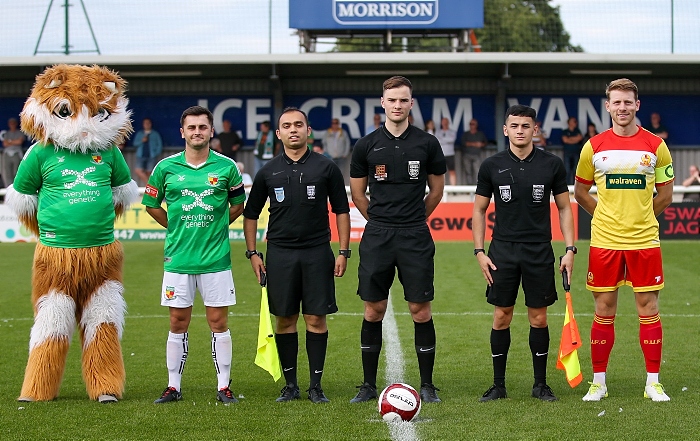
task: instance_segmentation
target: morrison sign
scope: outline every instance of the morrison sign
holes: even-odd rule
[[[289,0],[289,27],[304,30],[350,30],[419,29],[423,30],[440,29],[466,29],[483,27],[483,0]]]

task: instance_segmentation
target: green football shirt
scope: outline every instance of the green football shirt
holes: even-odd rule
[[[143,199],[143,204],[148,207],[157,208],[165,201],[167,208],[168,225],[164,253],[164,271],[186,274],[197,274],[218,272],[231,268],[230,246],[228,233],[229,221],[229,205],[242,204],[245,200],[241,175],[234,161],[211,150],[206,162],[197,167],[187,164],[184,151],[161,160],[155,167],[147,185]]]
[[[131,181],[128,165],[118,148],[114,146],[108,150],[84,153],[55,148],[53,144],[45,145],[36,143],[28,150],[20,164],[13,186],[20,193],[30,195],[38,195],[38,219],[41,243],[48,246],[66,248],[82,248],[107,245],[114,241],[114,227],[115,213],[112,198],[112,187],[124,185]]]

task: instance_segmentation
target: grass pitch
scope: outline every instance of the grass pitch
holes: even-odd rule
[[[239,304],[231,308],[230,325],[234,346],[231,390],[244,397],[238,405],[224,406],[215,401],[216,379],[209,347],[209,332],[198,297],[190,330],[190,352],[182,383],[183,401],[164,405],[152,404],[166,386],[165,345],[168,328],[167,310],[158,304],[162,270],[162,242],[124,242],[126,299],[129,309],[122,343],[127,375],[125,399],[111,406],[88,401],[81,378],[79,338],[72,345],[59,399],[46,403],[18,403],[32,322],[30,298],[30,273],[34,244],[0,244],[0,440],[79,439],[383,440],[390,439],[389,428],[380,420],[375,403],[349,405],[362,378],[359,344],[362,303],[356,295],[356,256],[349,261],[348,273],[336,282],[339,313],[329,317],[330,338],[323,387],[332,403],[317,406],[304,399],[290,403],[274,403],[283,382],[274,383],[267,373],[253,364],[256,345],[260,290],[243,255],[244,243],[232,243],[234,274]],[[483,280],[468,243],[438,243],[436,258],[436,299],[433,305],[438,344],[434,381],[444,402],[423,406],[416,428],[420,440],[577,440],[700,439],[700,389],[698,377],[700,303],[697,296],[698,241],[666,241],[662,243],[667,287],[661,293],[661,312],[665,336],[661,379],[672,401],[656,404],[642,398],[646,374],[638,339],[638,321],[630,289],[622,288],[616,326],[617,337],[608,373],[609,398],[595,404],[580,401],[592,376],[589,347],[578,350],[585,381],[575,389],[568,388],[563,372],[554,369],[565,304],[560,300],[550,310],[549,318],[551,339],[548,380],[560,401],[547,404],[530,397],[532,372],[527,319],[522,297],[516,306],[507,376],[509,399],[480,404],[477,400],[492,382],[489,341],[492,307],[485,303]],[[404,381],[418,387],[419,381],[411,321],[397,281],[393,297],[406,368]],[[584,341],[589,333],[593,307],[592,297],[583,285],[587,260],[587,243],[580,243],[572,287],[575,312]],[[303,327],[300,321],[299,379],[302,390],[309,386]],[[381,386],[384,371],[383,356],[379,376]],[[555,251],[563,251],[563,243],[555,243]]]

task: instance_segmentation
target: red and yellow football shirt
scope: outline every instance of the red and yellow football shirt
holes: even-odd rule
[[[640,127],[635,135],[628,137],[618,136],[610,129],[590,139],[583,147],[576,173],[576,180],[582,183],[597,186],[597,204],[591,224],[591,246],[609,249],[624,250],[653,248],[659,246],[659,226],[653,211],[653,187],[672,184],[674,177],[671,154],[665,142],[655,135]]]

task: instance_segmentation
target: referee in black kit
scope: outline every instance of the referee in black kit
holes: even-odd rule
[[[435,247],[426,220],[440,202],[443,194],[446,163],[440,144],[434,136],[409,124],[408,117],[413,105],[412,86],[409,80],[399,75],[384,81],[381,102],[387,117],[384,125],[358,141],[354,148],[351,166],[351,191],[354,204],[368,221],[359,248],[360,259],[358,273],[359,281],[358,294],[364,302],[364,318],[360,336],[364,381],[352,402],[364,402],[377,397],[376,377],[382,342],[382,322],[387,308],[389,292],[396,269],[414,322],[415,342],[421,380],[420,397],[425,402],[440,402],[432,379],[435,357],[436,338],[430,303],[434,297],[434,261]],[[370,198],[365,194],[369,184]],[[429,191],[426,197],[426,183]]]
[[[350,256],[349,243],[350,224],[349,205],[341,171],[331,160],[308,149],[307,139],[311,131],[306,113],[294,108],[286,108],[279,119],[276,133],[284,147],[283,154],[274,157],[256,174],[244,212],[244,231],[247,248],[246,254],[259,281],[261,271],[268,274],[268,296],[271,313],[276,317],[276,342],[286,383],[277,402],[284,402],[300,398],[297,376],[298,334],[297,329],[300,307],[306,324],[306,346],[310,375],[309,400],[315,403],[329,402],[320,386],[327,349],[328,332],[326,315],[337,312],[334,278],[343,276]],[[257,220],[269,196],[270,201],[266,268],[256,249]],[[339,255],[335,258],[330,245],[331,232],[329,222],[328,201],[335,214],[340,246]]]
[[[551,240],[550,198],[552,194],[558,210],[561,229],[566,245],[565,255],[559,266],[559,271],[566,269],[570,281],[576,249],[574,245],[574,223],[564,165],[561,159],[551,153],[533,147],[532,139],[537,129],[535,109],[522,105],[513,105],[507,111],[503,131],[509,140],[509,148],[486,159],[480,167],[474,204],[472,225],[476,259],[488,284],[486,291],[487,302],[495,306],[490,340],[494,377],[494,383],[479,400],[483,402],[507,397],[505,383],[506,363],[511,340],[510,325],[521,281],[530,325],[529,344],[533,359],[534,381],[532,396],[544,401],[553,401],[557,399],[546,382],[547,357],[550,340],[547,322],[547,308],[557,300],[554,269],[555,261]],[[486,214],[493,194],[496,215],[488,256],[484,249]]]

